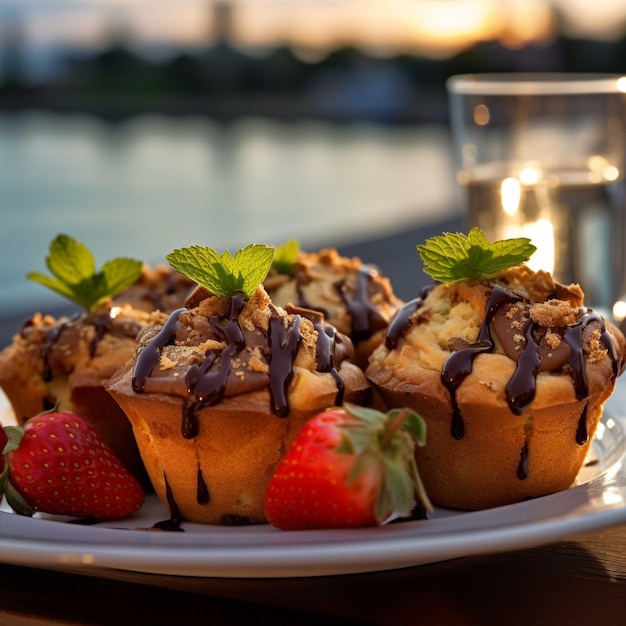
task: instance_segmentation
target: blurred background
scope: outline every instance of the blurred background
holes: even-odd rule
[[[451,156],[445,81],[451,74],[500,71],[626,72],[626,2],[617,0],[222,0],[0,0],[0,301],[5,319],[61,303],[54,295],[24,279],[29,270],[43,271],[49,242],[60,231],[78,238],[93,250],[99,263],[122,254],[156,264],[173,248],[195,244],[233,250],[252,241],[278,245],[294,235],[305,249],[362,244],[399,233],[410,236],[414,229],[462,218]]]

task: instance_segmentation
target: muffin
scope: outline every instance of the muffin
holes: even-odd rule
[[[89,313],[80,313],[73,317],[58,318],[37,313],[25,322],[10,344],[0,352],[0,385],[8,398],[18,424],[24,424],[26,420],[44,411],[55,408],[75,413],[94,426],[127,469],[143,482],[144,486],[149,485],[128,420],[101,384],[134,355],[136,346],[135,339],[140,329],[149,322],[149,314],[128,306],[112,307],[108,303]]]
[[[264,283],[265,287],[273,302],[279,306],[292,304],[322,312],[327,322],[344,334],[350,337],[355,347],[355,361],[364,368],[371,352],[383,339],[388,324],[403,303],[394,293],[390,282],[375,266],[363,263],[359,258],[342,257],[335,249],[329,248],[311,254],[298,250],[291,264],[275,264]]]
[[[10,401],[16,420],[20,424],[41,412],[55,408],[76,413],[98,430],[105,441],[127,468],[148,488],[149,483],[129,424],[124,414],[103,388],[102,383],[135,354],[137,332],[150,321],[149,314],[124,301],[122,294],[134,285],[135,293],[139,291],[138,282],[142,282],[142,262],[121,256],[110,260],[98,270],[92,253],[86,246],[68,235],[60,234],[51,241],[46,263],[51,275],[30,272],[27,277],[66,297],[77,306],[75,315],[57,318],[37,312],[27,319],[8,345],[0,353],[0,385]]]
[[[588,451],[605,404],[623,367],[626,344],[621,332],[598,314],[583,306],[583,293],[577,285],[564,286],[556,283],[548,272],[534,272],[522,264],[475,280],[460,279],[426,288],[418,298],[404,306],[390,326],[384,343],[373,353],[366,373],[384,407],[411,406],[427,423],[427,444],[416,451],[419,470],[431,500],[441,506],[458,509],[482,509],[512,503],[566,489],[572,485]]]
[[[267,483],[280,459],[306,421],[321,410],[346,401],[366,403],[370,389],[362,370],[350,361],[353,345],[315,312],[297,307],[286,310],[273,304],[260,282],[245,294],[236,289],[219,293],[199,285],[189,298],[186,307],[167,316],[159,315],[156,324],[141,331],[136,357],[105,385],[130,420],[144,462],[158,497],[170,508],[172,520],[227,525],[265,523],[263,504]]]

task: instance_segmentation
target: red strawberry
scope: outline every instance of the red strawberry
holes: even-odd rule
[[[386,414],[367,408],[347,405],[342,408],[330,409],[314,417],[304,426],[279,464],[269,483],[265,498],[265,510],[268,521],[282,530],[351,527],[381,524],[392,516],[409,517],[415,504],[415,494],[427,509],[432,509],[418,474],[414,457],[415,440],[421,446],[425,441],[425,424],[417,414],[407,409],[393,410]]]
[[[4,453],[3,452],[5,447],[8,442],[8,437],[5,431],[0,426],[0,485],[1,483],[2,475],[4,471],[5,463]]]
[[[30,419],[23,428],[7,426],[2,433],[9,442],[5,450],[7,464],[0,478],[0,493],[5,493],[8,503],[18,514],[31,515],[36,511],[69,516],[114,519],[130,515],[142,506],[145,496],[139,483],[121,464],[94,429],[78,416],[68,412],[49,412]]]

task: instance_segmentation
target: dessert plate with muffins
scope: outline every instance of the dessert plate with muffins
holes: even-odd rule
[[[558,284],[548,273],[531,271],[525,263],[535,249],[526,238],[489,243],[476,228],[467,235],[447,232],[416,247],[433,284],[405,303],[394,296],[391,281],[359,259],[343,259],[333,250],[304,254],[293,241],[278,249],[254,243],[233,255],[198,246],[176,250],[166,256],[171,268],[158,274],[130,259],[115,260],[98,272],[86,247],[63,235],[53,241],[47,263],[54,277],[34,274],[30,277],[68,296],[85,309],[72,318],[57,320],[36,313],[0,354],[0,421],[22,425],[38,412],[53,408],[82,414],[144,485],[147,499],[140,510],[120,520],[83,520],[40,512],[28,517],[15,513],[4,500],[0,512],[0,560],[9,563],[46,567],[108,568],[175,575],[234,577],[316,576],[387,570],[477,554],[529,547],[626,522],[626,382],[620,378],[626,357],[626,339],[612,323],[585,306],[579,286]],[[428,497],[428,511],[402,518],[392,512],[383,524],[286,531],[268,525],[263,500],[274,471],[306,424],[323,410],[345,403],[373,411],[414,411],[425,424],[425,437],[411,454]],[[78,280],[71,274],[82,260],[83,268]],[[147,271],[151,277],[149,295],[144,288]]]
[[[427,520],[398,522],[382,526],[347,530],[281,531],[268,525],[224,526],[184,523],[184,532],[157,532],[147,530],[168,516],[168,512],[155,495],[148,495],[144,507],[132,518],[90,526],[68,524],[61,520],[26,518],[11,514],[4,505],[0,514],[0,559],[6,563],[42,567],[109,568],[160,574],[209,577],[259,578],[317,576],[379,571],[419,565],[471,555],[527,548],[626,522],[626,417],[622,408],[626,405],[626,387],[621,380],[607,406],[592,448],[593,460],[581,470],[576,485],[562,492],[527,501],[480,511],[462,512],[437,507]],[[0,396],[5,416],[9,410],[5,397]]]

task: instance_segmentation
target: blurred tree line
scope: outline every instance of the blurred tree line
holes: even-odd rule
[[[355,48],[338,49],[315,62],[305,61],[289,48],[280,47],[259,56],[249,55],[223,42],[204,50],[182,51],[161,60],[152,60],[136,52],[121,40],[90,56],[65,59],[63,72],[53,80],[35,86],[20,82],[18,71],[5,71],[0,87],[0,105],[24,106],[31,102],[50,105],[74,102],[76,107],[104,106],[113,102],[132,108],[159,109],[175,103],[182,109],[206,110],[212,105],[239,103],[240,110],[250,109],[264,100],[278,114],[305,109],[339,115],[343,109],[352,115],[359,102],[363,114],[402,118],[402,114],[429,119],[438,116],[447,78],[452,74],[486,72],[534,72],[538,71],[626,73],[626,37],[610,42],[556,38],[549,44],[510,49],[495,41],[480,43],[449,58],[437,60],[404,54],[389,58],[375,57]],[[236,107],[229,112],[236,115]]]

